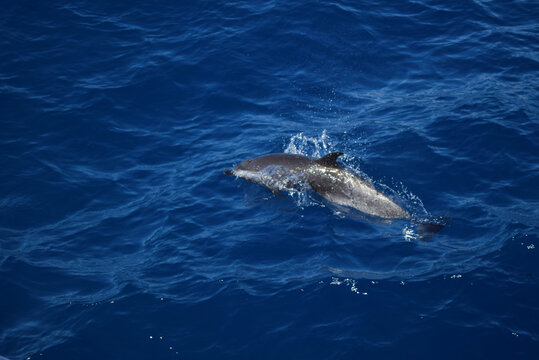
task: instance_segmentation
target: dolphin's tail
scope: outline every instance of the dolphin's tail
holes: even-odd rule
[[[228,169],[230,170],[226,170],[225,169],[224,174],[229,175],[234,175],[232,170]]]
[[[420,239],[425,241],[430,239],[433,235],[439,232],[446,227],[450,225],[451,219],[449,216],[444,216],[438,218],[426,220],[427,221],[418,220],[420,221],[414,221],[417,225],[417,232]]]

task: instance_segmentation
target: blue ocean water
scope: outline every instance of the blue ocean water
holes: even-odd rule
[[[535,1],[313,1],[104,2],[100,1],[6,2],[0,15],[0,97],[2,130],[0,134],[0,355],[10,359],[432,359],[526,359],[539,358],[539,5]],[[414,225],[405,219],[388,223],[367,221],[332,206],[310,191],[277,197],[260,186],[222,174],[244,159],[268,153],[288,152],[317,157],[333,151],[345,152],[341,165],[365,177],[417,217],[443,217],[452,223],[428,241],[419,240]]]

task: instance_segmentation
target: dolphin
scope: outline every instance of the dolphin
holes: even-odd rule
[[[318,159],[313,159],[306,156],[295,154],[270,154],[245,160],[231,170],[226,170],[225,174],[236,176],[264,186],[276,195],[281,195],[280,190],[301,190],[308,187],[332,203],[356,209],[367,215],[384,219],[408,219],[413,220],[410,214],[386,195],[376,189],[370,182],[357,176],[339,165],[337,161],[342,152],[332,152]],[[418,222],[418,230],[424,233],[432,234],[442,229],[445,224]]]
[[[243,161],[233,169],[225,171],[226,174],[233,175],[265,186],[276,195],[280,195],[280,190],[286,190],[297,189],[306,184],[316,192],[329,201],[336,204],[354,208],[366,214],[387,219],[406,218],[410,216],[408,212],[398,205],[387,196],[379,191],[367,181],[353,174],[339,165],[336,161],[343,152],[334,152],[317,159],[312,159],[306,156],[294,154],[271,154]]]

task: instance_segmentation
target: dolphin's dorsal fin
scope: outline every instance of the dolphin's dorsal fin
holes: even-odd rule
[[[340,166],[337,162],[338,157],[344,154],[341,152],[334,152],[324,156],[319,159],[315,160],[316,163],[323,166],[336,168],[340,168]]]

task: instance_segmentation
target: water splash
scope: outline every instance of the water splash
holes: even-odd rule
[[[303,155],[315,158],[321,157],[328,153],[334,151],[334,145],[331,139],[327,134],[327,130],[324,129],[321,135],[316,137],[311,137],[307,136],[302,132],[291,137],[284,152],[286,153]]]
[[[411,214],[413,218],[426,221],[433,216],[426,210],[426,209],[421,199],[413,193],[401,182],[391,182],[391,186],[381,181],[376,181],[372,183],[376,186],[375,187],[388,196]]]

